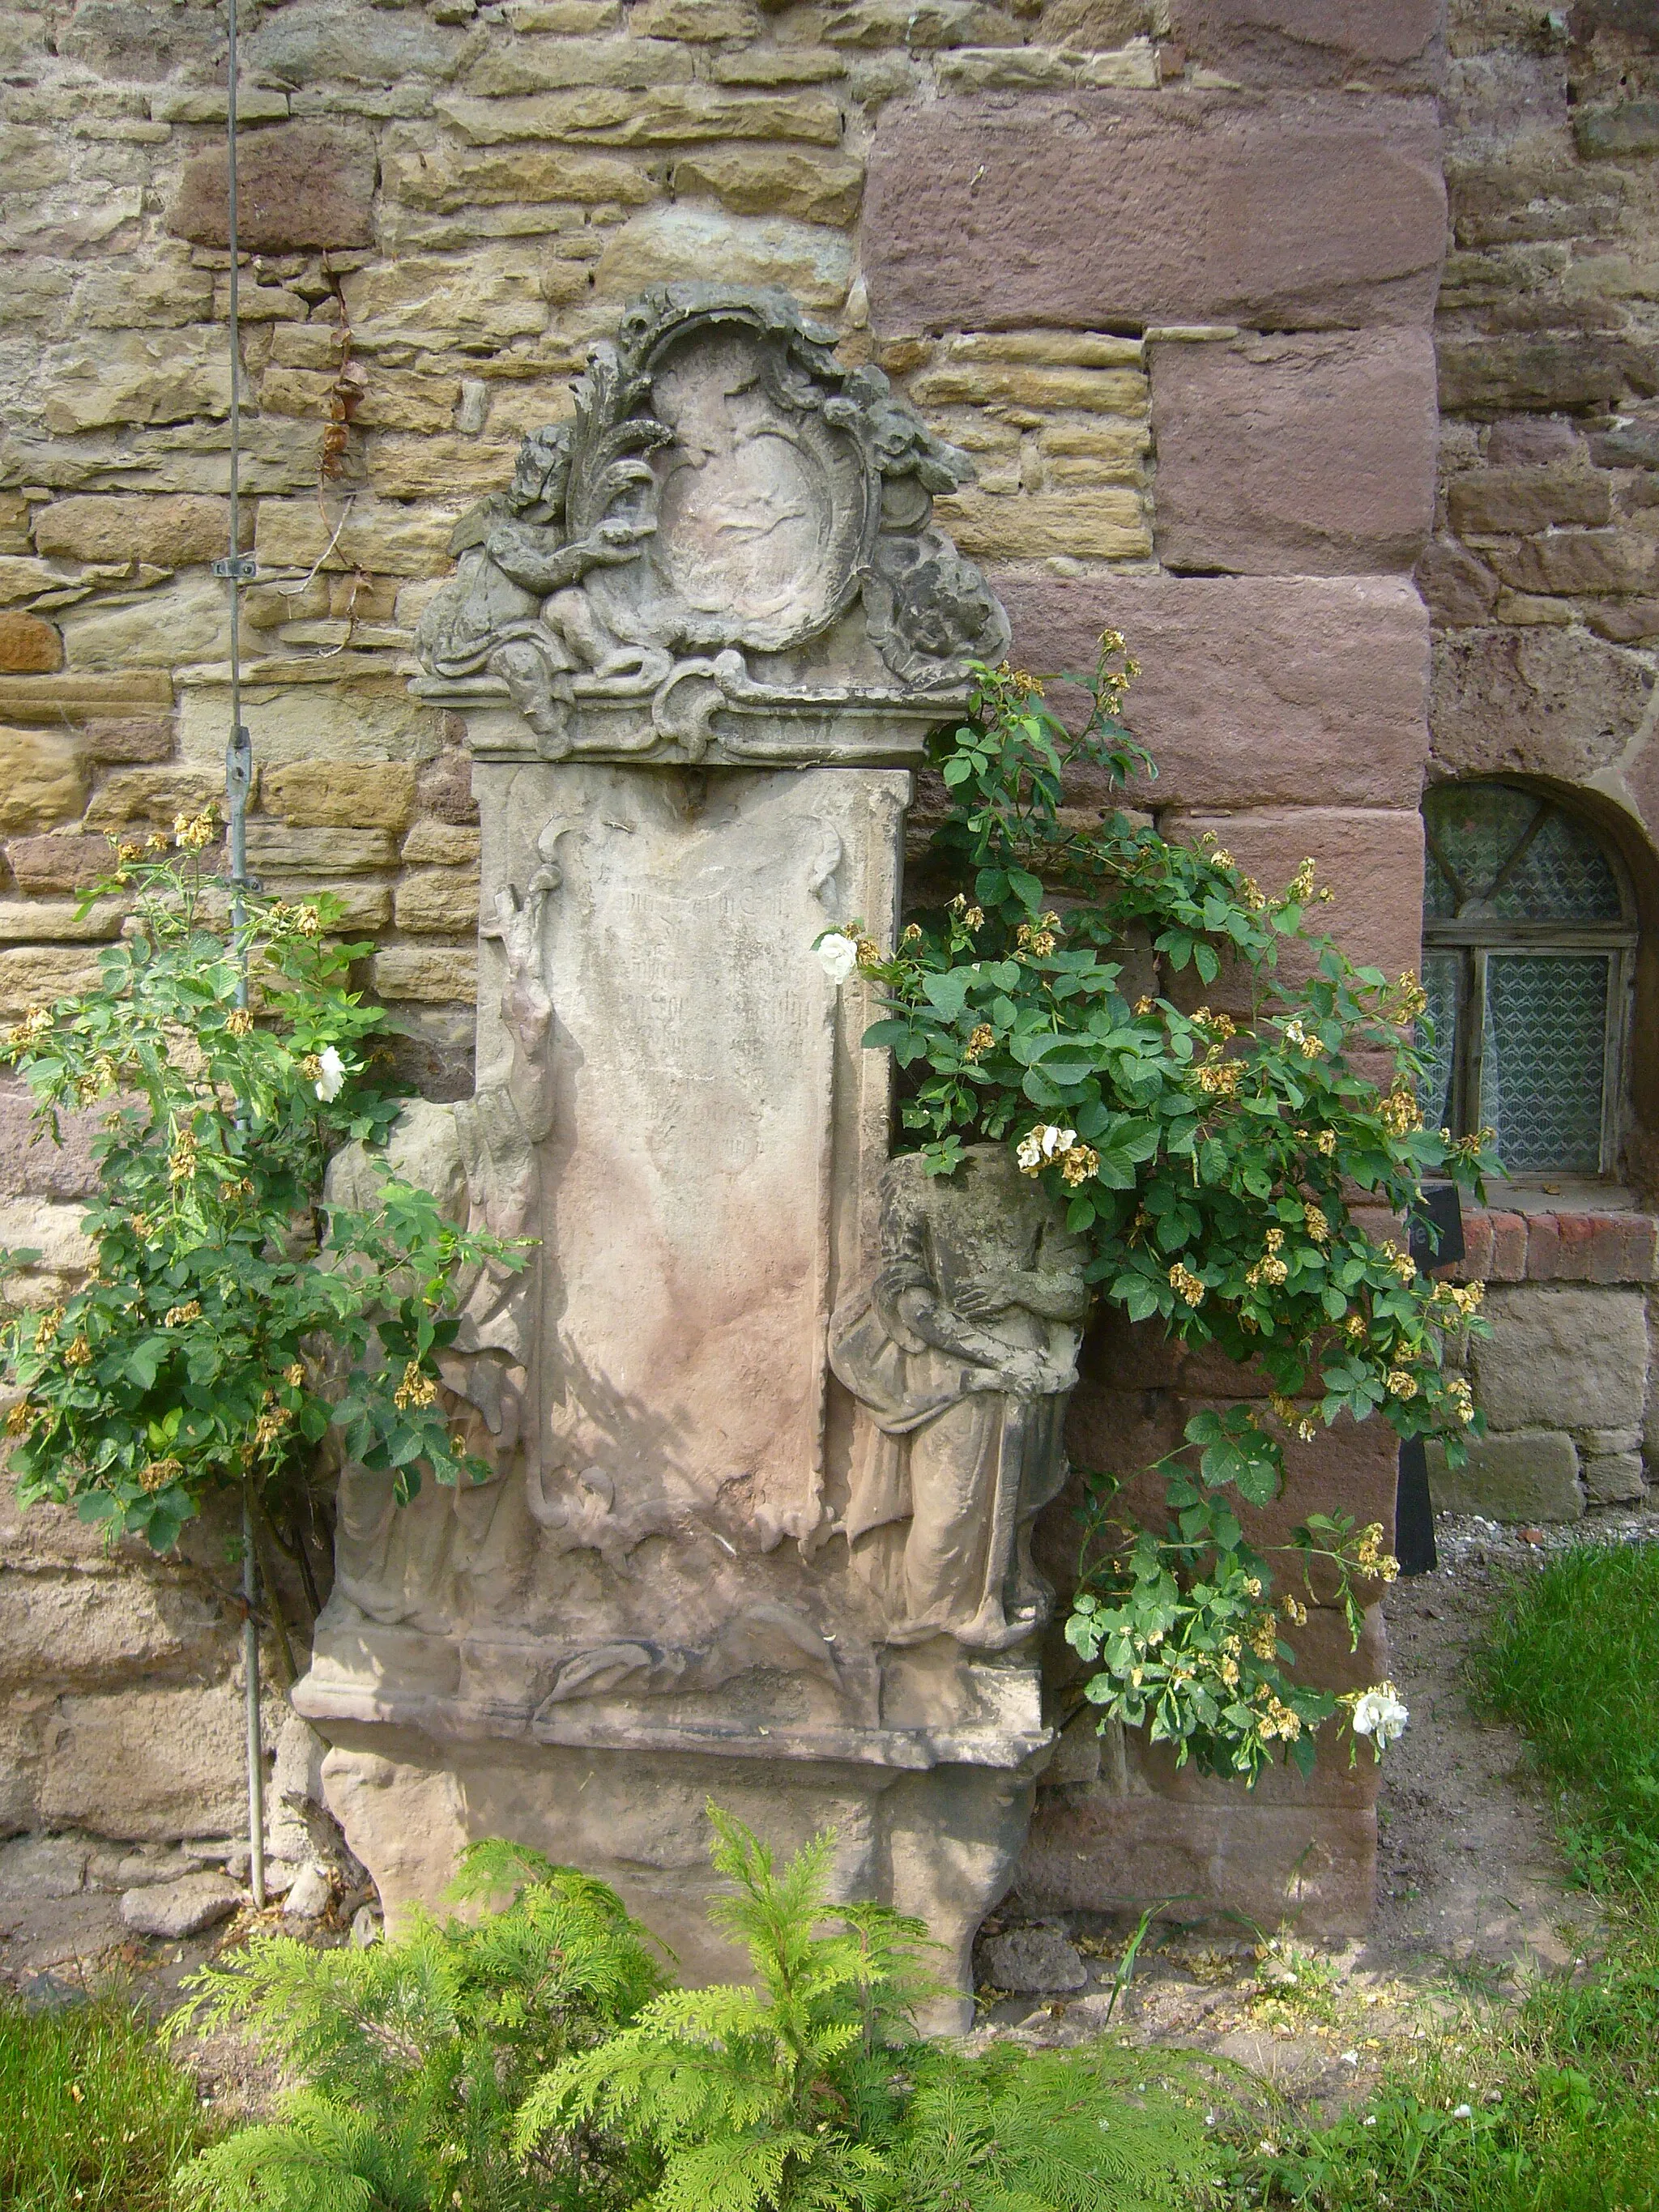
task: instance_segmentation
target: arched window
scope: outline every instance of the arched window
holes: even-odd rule
[[[1611,1174],[1616,1169],[1621,1056],[1637,927],[1621,866],[1584,823],[1528,788],[1485,781],[1437,786],[1426,798],[1424,980],[1436,1029],[1434,1059],[1423,1103],[1426,1120],[1462,1134],[1486,1124],[1496,1130],[1498,1152],[1511,1173]]]

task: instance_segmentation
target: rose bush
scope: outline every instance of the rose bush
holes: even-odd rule
[[[1247,1541],[1239,1510],[1267,1506],[1283,1486],[1283,1437],[1313,1438],[1339,1419],[1384,1418],[1401,1437],[1439,1437],[1454,1465],[1480,1421],[1462,1376],[1444,1362],[1444,1336],[1479,1328],[1480,1285],[1455,1287],[1422,1274],[1399,1237],[1374,1236],[1354,1211],[1359,1202],[1404,1221],[1434,1174],[1478,1194],[1495,1164],[1489,1131],[1464,1141],[1423,1127],[1416,1097],[1430,1037],[1418,979],[1355,966],[1306,921],[1320,898],[1310,860],[1278,895],[1264,890],[1212,840],[1182,845],[1116,804],[1086,822],[1063,804],[1066,777],[1082,769],[1115,788],[1152,762],[1120,720],[1134,664],[1109,632],[1075,732],[1044,703],[1041,683],[1016,671],[979,669],[969,715],[929,743],[949,800],[926,871],[939,891],[885,952],[854,919],[818,940],[828,973],[859,969],[881,989],[884,1011],[864,1042],[891,1050],[901,1073],[902,1129],[936,1174],[951,1174],[969,1143],[999,1139],[1063,1202],[1103,1299],[1192,1345],[1212,1344],[1267,1381],[1267,1401],[1197,1414],[1182,1448],[1159,1464],[1170,1517],[1162,1529],[1130,1527],[1114,1509],[1120,1482],[1099,1474],[1088,1483],[1085,1553],[1067,1636],[1091,1668],[1085,1694],[1104,1714],[1175,1741],[1179,1759],[1254,1780],[1277,1749],[1308,1768],[1316,1730],[1343,1702],[1297,1680],[1283,1628],[1302,1626],[1319,1564],[1358,1643],[1365,1598],[1395,1571],[1376,1523],[1361,1530],[1341,1510],[1308,1516],[1289,1549],[1304,1590],[1275,1600],[1267,1559]],[[1303,946],[1303,981],[1279,978],[1278,950],[1288,939]],[[1373,1747],[1398,1729],[1364,1704]],[[1152,981],[1130,997],[1122,979],[1136,957]],[[1235,1009],[1195,1004],[1194,979]]]

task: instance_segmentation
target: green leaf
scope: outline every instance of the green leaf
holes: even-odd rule
[[[925,973],[921,978],[922,989],[928,1001],[949,1021],[953,1023],[960,1017],[973,976],[969,968],[957,968],[946,970]]]

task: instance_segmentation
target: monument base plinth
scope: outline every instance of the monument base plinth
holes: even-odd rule
[[[964,2033],[972,2024],[971,1949],[979,1924],[1006,1892],[1030,1822],[1036,1757],[1006,1768],[942,1763],[920,1771],[850,1761],[600,1749],[439,1740],[413,1727],[334,1720],[320,1723],[331,1745],[322,1768],[327,1802],[356,1854],[374,1875],[392,1931],[410,1909],[440,1899],[465,1845],[486,1837],[507,1836],[606,1881],[673,1956],[677,1976],[688,1984],[749,1978],[750,1963],[708,1919],[708,1905],[725,1887],[709,1863],[711,1800],[784,1856],[824,1828],[836,1831],[833,1893],[844,1899],[875,1899],[924,1919],[937,1945],[939,1976],[954,1990],[921,2023],[933,2033]]]

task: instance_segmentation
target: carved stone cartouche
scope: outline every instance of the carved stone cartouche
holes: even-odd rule
[[[572,423],[538,430],[525,441],[511,486],[464,516],[452,540],[460,567],[423,616],[417,635],[432,696],[509,696],[550,759],[574,750],[700,761],[713,745],[750,758],[766,757],[754,722],[771,708],[894,708],[961,688],[969,660],[998,660],[1008,644],[1007,622],[981,576],[930,524],[933,495],[956,489],[974,473],[967,456],[930,434],[872,366],[848,369],[833,355],[834,333],[807,324],[785,295],[686,284],[650,292],[624,317],[614,342],[597,346],[575,390]],[[574,725],[576,699],[647,711]]]

